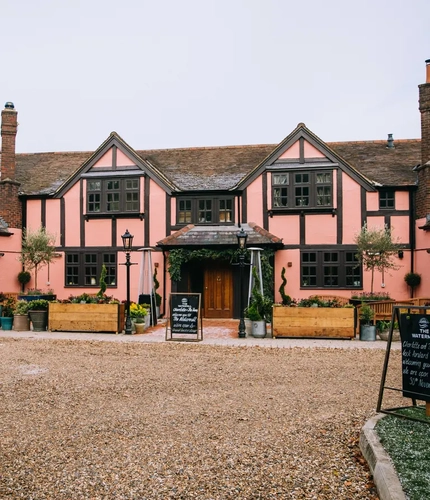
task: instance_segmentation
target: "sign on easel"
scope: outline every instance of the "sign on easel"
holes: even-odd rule
[[[203,340],[203,331],[201,313],[201,293],[171,293],[169,300],[170,311],[169,316],[169,320],[166,327],[166,340],[193,341],[199,341]]]
[[[403,396],[408,398],[419,399],[428,403],[430,402],[430,325],[429,316],[418,314],[400,314],[400,320],[402,347],[402,370]]]

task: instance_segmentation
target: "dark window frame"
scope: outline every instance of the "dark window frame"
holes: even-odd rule
[[[363,275],[362,268],[356,256],[356,251],[352,250],[322,249],[316,250],[302,250],[300,253],[300,289],[362,289],[363,283]]]
[[[334,200],[333,183],[333,170],[303,170],[272,171],[272,209],[277,210],[281,209],[290,210],[296,210],[305,208],[318,209],[332,209]],[[287,181],[284,182],[277,182],[283,178]],[[323,182],[318,182],[319,177]],[[320,202],[325,200],[325,204]]]
[[[140,177],[108,177],[106,178],[95,178],[87,179],[86,206],[86,214],[91,215],[102,214],[107,215],[139,213],[140,205]],[[92,185],[99,183],[99,189],[91,189]],[[100,210],[93,210],[97,204]],[[132,182],[132,187],[126,186]],[[131,202],[132,208],[128,209]]]
[[[209,225],[217,224],[226,225],[232,225],[234,222],[234,211],[235,205],[234,200],[234,196],[205,196],[183,197],[178,197],[176,205],[176,225],[194,224]]]
[[[379,192],[379,208],[382,210],[391,210],[395,209],[395,191],[391,189],[381,189]]]
[[[67,251],[65,255],[65,287],[69,288],[78,287],[92,288],[100,289],[100,278],[102,265],[105,264],[107,272],[105,280],[108,288],[116,288],[118,280],[118,259],[117,252],[107,251],[88,250],[84,251]]]

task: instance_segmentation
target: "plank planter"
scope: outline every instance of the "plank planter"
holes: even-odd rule
[[[350,339],[354,337],[354,308],[332,308],[310,307],[273,307],[272,325],[273,337],[331,338],[341,338]]]
[[[125,304],[119,304],[64,303],[50,303],[49,308],[48,329],[52,331],[57,331],[101,332],[118,333],[124,331],[125,313]]]

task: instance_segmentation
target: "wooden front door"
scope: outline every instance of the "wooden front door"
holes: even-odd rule
[[[217,262],[206,266],[204,273],[204,317],[209,318],[233,318],[233,290],[232,267],[227,263]]]

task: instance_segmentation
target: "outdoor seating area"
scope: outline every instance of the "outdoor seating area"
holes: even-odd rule
[[[394,306],[398,306],[405,305],[405,313],[407,310],[407,306],[421,306],[430,305],[430,298],[426,297],[419,297],[415,298],[400,300],[392,300],[369,302],[365,303],[372,309],[374,314],[372,321],[374,325],[378,321],[387,321],[392,318],[393,308]],[[362,306],[361,304],[356,306],[357,312],[357,316],[360,317],[360,311]]]

